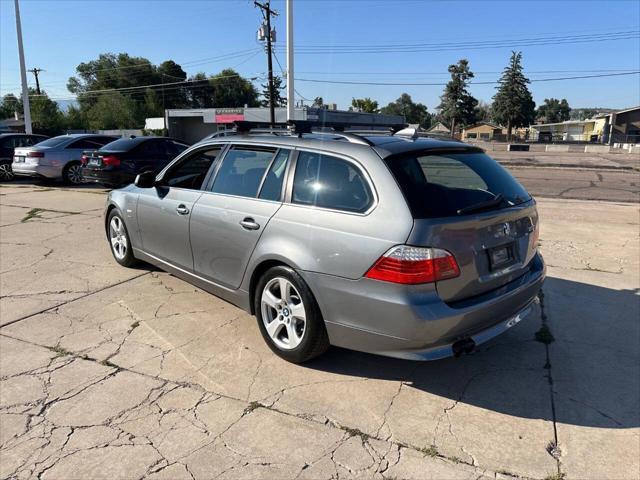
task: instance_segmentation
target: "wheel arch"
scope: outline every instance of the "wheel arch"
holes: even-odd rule
[[[261,277],[270,269],[277,266],[281,266],[291,268],[295,270],[295,268],[284,261],[280,259],[271,258],[263,260],[256,265],[251,274],[249,285],[249,297],[250,313],[255,316],[255,293],[257,285]]]

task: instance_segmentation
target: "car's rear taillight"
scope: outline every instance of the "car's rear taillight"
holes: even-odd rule
[[[86,165],[87,164],[89,159],[87,155],[82,155],[80,160],[82,165]]]
[[[30,151],[27,153],[27,157],[36,158],[42,158],[44,157],[44,153],[40,151]]]
[[[119,157],[113,155],[109,155],[107,156],[103,156],[102,158],[102,162],[104,165],[111,166],[120,166],[121,162]]]
[[[460,272],[457,262],[452,254],[442,249],[417,247],[400,245],[390,249],[373,265],[365,275],[368,278],[402,284],[417,284],[434,282],[459,276]]]

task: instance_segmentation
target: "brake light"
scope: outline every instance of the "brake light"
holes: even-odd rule
[[[80,160],[82,165],[86,165],[88,163],[88,159],[89,160],[87,155],[82,155]]]
[[[429,283],[456,277],[460,274],[458,265],[453,255],[445,250],[434,248],[426,248],[400,245],[390,249],[373,265],[365,275],[368,278],[384,281],[403,284],[414,284]]]
[[[121,162],[119,158],[119,157],[111,155],[107,156],[102,157],[102,162],[104,165],[111,166],[120,166]]]
[[[44,153],[40,151],[31,151],[27,152],[27,157],[38,158],[42,158],[44,157]]]

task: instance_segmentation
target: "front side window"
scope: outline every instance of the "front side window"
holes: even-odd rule
[[[222,145],[197,151],[190,154],[176,165],[170,168],[163,177],[163,183],[168,186],[173,187],[197,190],[201,189],[204,180],[209,170],[216,161],[222,149]]]
[[[248,147],[250,148],[236,146],[227,153],[218,172],[212,188],[212,192],[252,198],[256,198],[263,177],[267,169],[270,165],[275,153],[275,149],[270,148]]]
[[[373,196],[362,173],[351,163],[341,159],[323,154],[301,151],[298,157],[295,174],[292,199],[294,203],[359,213],[365,212],[373,202]]]

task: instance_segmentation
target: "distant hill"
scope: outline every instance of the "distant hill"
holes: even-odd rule
[[[69,107],[71,106],[78,107],[78,102],[75,100],[57,100],[57,103],[61,111],[65,112],[68,111]]]

